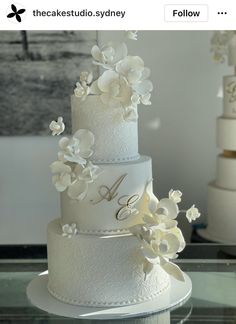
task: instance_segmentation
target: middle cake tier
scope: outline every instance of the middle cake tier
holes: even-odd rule
[[[76,223],[77,227],[81,233],[113,233],[128,232],[128,228],[142,221],[139,211],[142,207],[143,199],[148,187],[149,195],[153,196],[152,189],[152,162],[150,157],[142,156],[137,161],[115,164],[98,164],[102,172],[94,182],[90,185],[85,199],[80,201],[71,199],[66,192],[61,193],[61,221],[62,225],[67,224]]]

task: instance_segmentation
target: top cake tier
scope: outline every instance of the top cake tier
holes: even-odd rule
[[[123,119],[122,112],[122,108],[111,108],[103,103],[98,95],[90,95],[84,101],[80,98],[73,96],[71,97],[72,117],[72,132],[74,133],[79,129],[88,129],[94,134],[95,138],[94,153],[91,160],[95,163],[110,163],[125,162],[139,159],[138,146],[138,128],[137,121],[128,122]]]
[[[223,117],[228,118],[236,118],[236,76],[234,75],[230,76],[225,76],[223,80],[224,88],[224,102],[223,106],[224,110],[223,113]]]

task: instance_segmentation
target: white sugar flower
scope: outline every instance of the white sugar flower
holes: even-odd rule
[[[122,60],[117,63],[116,68],[117,73],[118,73],[124,76],[130,84],[133,84],[138,82],[142,78],[142,74],[144,70],[144,63],[142,59],[138,56],[127,56]]]
[[[72,236],[76,235],[78,232],[78,230],[75,223],[71,223],[73,224],[68,225],[70,224],[64,224],[62,227],[62,235],[63,237],[72,238]]]
[[[50,166],[52,173],[54,174],[52,178],[52,181],[55,186],[57,190],[57,191],[62,192],[66,190],[67,188],[71,183],[71,171],[72,173],[71,167],[65,164],[61,161],[54,161]]]
[[[153,86],[151,81],[146,79],[149,77],[150,73],[150,69],[144,67],[144,63],[142,59],[138,56],[127,56],[116,65],[116,69],[117,73],[123,75],[131,86],[134,92],[138,95],[143,97],[144,101],[143,103],[145,104],[145,96],[150,94],[149,93],[153,90]]]
[[[74,93],[76,97],[80,98],[84,101],[89,94],[90,93],[90,89],[88,85],[84,83],[82,84],[79,82],[76,83],[76,88],[74,89]]]
[[[70,139],[66,137],[63,137],[59,142],[59,146],[61,150],[58,154],[58,156],[59,160],[72,162],[83,165],[86,164],[86,159],[88,159],[93,153],[93,151],[91,147],[94,145],[94,137],[93,133],[86,129],[79,129]]]
[[[178,236],[174,232],[172,233],[158,229],[152,233],[153,238],[150,243],[143,241],[141,246],[141,250],[146,261],[154,265],[158,264],[170,275],[176,278],[177,280],[184,281],[183,273],[178,266],[169,261],[169,259],[173,259],[178,256],[178,252],[182,251],[183,246],[180,241]]]
[[[186,216],[189,222],[191,222],[195,220],[201,216],[199,215],[201,215],[199,211],[195,206],[194,204],[193,206],[186,211]]]
[[[125,32],[127,38],[131,40],[137,40],[138,35],[138,31],[137,30],[135,31],[129,31],[129,30]]]
[[[182,192],[178,190],[173,190],[172,188],[169,192],[169,199],[173,200],[176,204],[180,202],[181,202]]]
[[[49,127],[52,132],[53,137],[54,136],[56,135],[60,135],[65,129],[65,124],[63,123],[63,119],[62,117],[58,117],[57,121],[52,121],[49,126]]]
[[[126,57],[128,52],[127,47],[125,43],[120,43],[110,42],[100,48],[96,45],[93,46],[91,52],[92,56],[94,60],[94,64],[100,65],[107,69],[113,69],[116,63],[123,59],[125,57]]]
[[[110,107],[117,108],[123,107],[124,108],[131,106],[131,102],[132,90],[125,78],[121,76],[114,71],[108,70],[103,73],[98,79],[98,80],[94,82],[91,88],[92,93],[100,95],[101,100],[104,104],[108,104]]]
[[[72,199],[82,200],[86,197],[90,183],[93,183],[101,173],[102,172],[101,168],[96,165],[94,165],[89,161],[86,167],[84,168],[79,165],[76,166],[74,170],[74,177],[75,179],[69,187],[68,190],[68,196]]]

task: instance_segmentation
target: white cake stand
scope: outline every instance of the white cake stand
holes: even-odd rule
[[[98,307],[100,308],[92,307],[76,306],[64,303],[51,296],[47,289],[48,276],[47,272],[42,273],[33,279],[29,284],[27,288],[27,295],[33,305],[47,312],[61,316],[68,317],[86,319],[96,319],[100,320],[111,319],[118,319],[142,316],[146,316],[155,313],[169,310],[181,305],[190,297],[192,289],[191,279],[184,273],[185,282],[180,282],[171,277],[171,289],[159,295],[158,298],[150,301],[134,305],[118,307]]]

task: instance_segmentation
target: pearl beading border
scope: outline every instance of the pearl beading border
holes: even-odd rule
[[[47,285],[47,288],[50,294],[56,298],[64,302],[75,305],[80,306],[106,306],[123,306],[127,305],[136,304],[140,302],[143,302],[151,300],[155,298],[166,290],[170,287],[170,282],[168,282],[168,283],[164,288],[157,292],[145,297],[138,297],[127,301],[117,302],[105,302],[85,301],[81,301],[76,299],[72,299],[65,297],[61,296],[55,292]]]
[[[97,163],[113,163],[126,162],[138,160],[140,158],[140,154],[137,155],[132,157],[121,158],[105,159],[92,159],[91,157],[91,161],[96,164]]]

